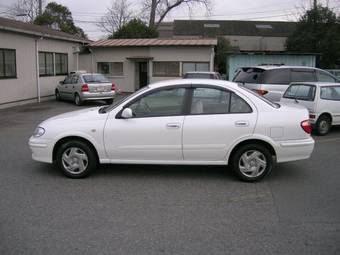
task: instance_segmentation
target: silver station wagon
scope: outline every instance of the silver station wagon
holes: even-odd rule
[[[82,105],[84,101],[93,100],[105,100],[107,104],[112,104],[115,94],[115,84],[109,81],[106,77],[101,74],[96,73],[76,72],[71,72],[64,80],[59,83],[55,90],[55,94],[56,100],[61,100],[63,99],[68,100],[72,100],[77,105]]]

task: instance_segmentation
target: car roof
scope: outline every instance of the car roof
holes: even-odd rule
[[[340,86],[340,83],[324,82],[293,82],[289,85],[313,85],[321,87],[330,86]]]
[[[154,88],[170,86],[175,85],[192,85],[190,84],[197,85],[204,85],[219,86],[227,88],[237,88],[238,84],[236,83],[222,80],[204,79],[175,79],[173,80],[167,80],[154,83],[148,85],[150,88]]]
[[[288,68],[299,69],[314,69],[321,70],[321,69],[313,67],[305,66],[296,66],[280,65],[260,65],[256,66],[251,66],[239,67],[242,68],[256,68],[265,70],[282,69]]]

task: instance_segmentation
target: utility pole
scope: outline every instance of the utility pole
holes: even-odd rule
[[[42,15],[42,0],[39,0],[39,16]]]

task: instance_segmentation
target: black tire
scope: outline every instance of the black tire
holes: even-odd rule
[[[58,168],[62,171],[65,176],[72,178],[83,178],[89,175],[97,166],[97,159],[96,154],[93,148],[86,143],[81,141],[73,140],[75,141],[68,141],[61,145],[58,149],[56,155],[56,164]],[[81,162],[81,160],[84,167],[81,167]]]
[[[272,156],[270,152],[266,147],[259,144],[247,144],[237,149],[237,151],[232,155],[231,162],[231,166],[234,171],[240,180],[248,182],[255,182],[260,180],[266,176],[271,170],[273,165],[273,160]],[[248,164],[245,164],[245,159],[248,155],[249,160]],[[252,161],[250,157],[254,157],[252,156],[257,155],[256,159]],[[252,153],[257,152],[256,155]],[[252,168],[254,170],[248,170]],[[244,158],[241,156],[245,155]],[[254,174],[254,176],[251,175]]]
[[[77,106],[81,106],[83,103],[79,95],[79,94],[76,93],[74,96],[74,102]]]
[[[56,101],[61,101],[61,97],[59,91],[57,90],[56,89],[55,94]]]
[[[318,119],[315,125],[316,133],[318,135],[323,136],[329,133],[331,126],[331,120],[328,116],[324,115],[321,115]]]
[[[109,105],[111,105],[113,103],[113,99],[106,99],[105,102]]]

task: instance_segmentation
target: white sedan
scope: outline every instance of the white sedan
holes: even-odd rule
[[[58,115],[43,122],[38,126],[29,141],[33,159],[42,162],[55,163],[67,177],[78,178],[87,176],[99,163],[140,164],[219,165],[229,165],[243,181],[257,181],[264,177],[271,169],[274,162],[285,162],[309,158],[314,148],[314,141],[310,135],[311,129],[307,108],[297,105],[273,103],[244,88],[240,87],[235,83],[217,80],[184,79],[160,82],[148,86],[136,92],[122,101],[108,106],[91,108]]]

